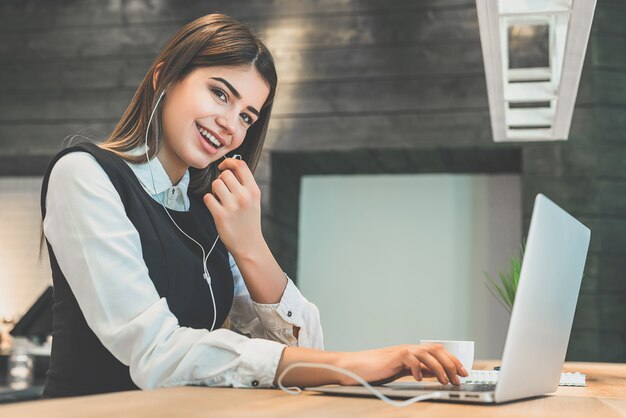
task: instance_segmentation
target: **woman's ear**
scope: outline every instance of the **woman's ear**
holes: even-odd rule
[[[164,63],[165,62],[161,61],[156,66],[153,73],[153,90],[156,91],[156,88],[158,79],[160,72],[161,69]]]

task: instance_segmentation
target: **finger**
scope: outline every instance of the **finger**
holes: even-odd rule
[[[467,377],[469,376],[469,373],[457,357],[451,354],[450,358],[454,363],[457,370],[457,372],[460,376]]]
[[[206,193],[203,198],[205,205],[211,213],[212,214],[214,219],[222,214],[223,208],[218,200],[210,193]]]
[[[229,208],[235,207],[235,202],[234,198],[232,194],[228,189],[224,182],[220,179],[216,179],[216,180],[212,182],[212,194],[218,199],[222,206]]]
[[[465,369],[463,365],[457,357],[452,354],[447,350],[444,347],[444,351],[447,356],[448,359],[453,363],[456,370],[456,374],[465,377],[469,376],[469,372]]]
[[[231,170],[225,170],[217,177],[223,181],[231,193],[236,194],[244,192],[244,188]]]
[[[233,158],[227,158],[218,165],[218,170],[229,170],[233,171],[236,176],[244,187],[248,187],[251,188],[256,186],[256,182],[246,162],[242,160],[238,160]]]
[[[409,355],[405,363],[405,364],[410,370],[412,375],[417,381],[421,381],[423,377],[422,375],[421,368],[421,364],[419,360],[414,356],[413,355]]]
[[[435,348],[434,346],[430,352],[439,362],[443,367],[446,373],[449,380],[455,385],[460,385],[460,380],[457,373],[457,365],[453,362],[452,358],[456,358],[444,348]]]
[[[426,365],[432,374],[437,378],[440,383],[445,384],[449,383],[445,370],[436,358],[423,348],[421,346],[414,354],[422,363]]]
[[[423,377],[436,377],[425,364],[421,363],[421,372]]]

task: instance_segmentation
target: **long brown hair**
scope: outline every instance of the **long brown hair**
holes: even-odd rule
[[[223,14],[209,14],[186,24],[166,45],[150,67],[135,93],[129,105],[109,137],[100,146],[115,153],[129,162],[138,163],[147,161],[145,155],[134,156],[126,153],[144,142],[150,114],[160,94],[168,85],[177,83],[196,68],[216,66],[246,66],[255,68],[267,84],[270,90],[268,98],[261,109],[258,120],[249,128],[242,145],[236,150],[254,173],[260,157],[268,126],[277,84],[277,76],[273,57],[263,42],[255,35],[247,25]],[[190,192],[202,195],[210,191],[212,181],[220,174],[215,163],[204,169],[190,168]],[[149,149],[149,158],[153,158],[158,152],[163,141],[157,141],[158,129],[150,129],[147,142]],[[154,88],[153,77],[159,64],[156,89]],[[155,120],[161,120],[159,108],[155,116]]]

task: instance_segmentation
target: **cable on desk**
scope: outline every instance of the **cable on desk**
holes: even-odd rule
[[[437,399],[441,397],[441,392],[434,392],[414,397],[403,401],[399,401],[391,399],[386,396],[379,391],[362,378],[349,370],[326,364],[318,363],[308,363],[298,362],[290,365],[282,372],[277,381],[277,383],[280,389],[291,395],[298,395],[303,391],[298,387],[293,387],[287,388],[282,384],[282,380],[286,374],[286,373],[295,368],[322,368],[341,373],[350,377],[355,380],[367,389],[374,395],[381,400],[394,407],[405,407],[417,402],[428,400]]]

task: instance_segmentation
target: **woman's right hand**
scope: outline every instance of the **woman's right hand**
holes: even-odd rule
[[[385,384],[404,376],[412,375],[416,380],[421,381],[423,377],[436,377],[441,384],[450,384],[460,385],[459,375],[465,377],[469,375],[459,360],[439,344],[428,344],[426,345],[404,345],[392,346],[380,349],[370,350],[351,353],[341,353],[338,366],[353,372],[372,384],[379,385]],[[359,383],[345,375],[340,380],[341,385],[354,385]]]
[[[330,352],[300,347],[286,347],[283,351],[276,373],[276,379],[283,374],[284,370],[292,364],[300,362],[309,363],[321,363],[339,367],[353,372],[371,384],[380,385],[393,381],[401,377],[411,375],[418,381],[425,377],[435,377],[443,384],[452,383],[456,385],[460,384],[459,375],[464,377],[468,376],[468,372],[464,369],[460,361],[442,346],[437,344],[419,345],[411,345],[407,344],[357,352]],[[323,368],[296,368],[285,374],[282,384],[288,386],[309,387],[330,384],[355,385],[359,382],[341,373]]]

